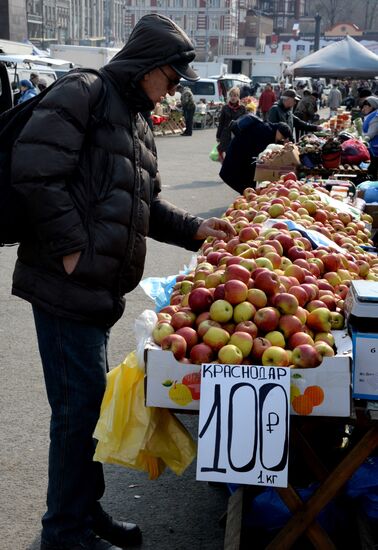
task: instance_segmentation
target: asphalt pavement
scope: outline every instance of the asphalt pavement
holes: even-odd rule
[[[49,411],[38,352],[30,304],[10,295],[11,279],[17,248],[0,248],[0,391],[1,411],[0,434],[0,550],[38,550],[40,541],[40,519],[45,509],[49,420]],[[140,523],[144,535],[143,550],[220,550],[223,546],[224,529],[218,522],[226,508],[228,495],[224,485],[213,485],[195,481],[195,462],[180,478],[167,470],[157,481],[150,481],[146,474],[116,466],[105,466],[107,488],[103,500],[104,509],[119,519]],[[208,155],[215,141],[215,130],[195,130],[192,137],[169,136],[156,138],[163,189],[163,196],[175,204],[193,213],[205,217],[222,214],[237,194],[220,181],[218,174],[220,165],[209,160]],[[128,295],[126,311],[111,333],[109,358],[111,367],[117,366],[136,345],[134,334],[134,320],[146,309],[154,309],[154,304],[139,287]],[[192,253],[178,248],[149,240],[144,276],[162,277],[176,273],[189,263]],[[198,416],[181,415],[180,418],[196,438]]]

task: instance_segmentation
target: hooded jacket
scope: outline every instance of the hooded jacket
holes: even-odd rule
[[[298,130],[308,132],[316,131],[318,127],[317,125],[313,125],[305,122],[293,114],[292,108],[285,108],[284,104],[282,99],[281,99],[273,105],[269,112],[268,117],[269,122],[275,123],[282,122],[286,123],[290,127],[291,131]]]
[[[259,118],[253,115],[248,114],[239,118],[231,127],[235,135],[228,148],[219,174],[223,181],[236,191],[241,194],[245,188],[252,186],[254,180],[256,164],[256,159],[261,152],[270,144],[275,142],[276,136],[276,132],[279,128],[279,124],[264,122]]]
[[[374,110],[367,115],[364,119],[362,128],[365,135],[369,140],[369,149],[372,156],[378,157],[378,97],[371,96],[366,99],[374,109]]]
[[[37,91],[33,85],[31,81],[24,79],[25,80],[21,80],[20,85],[25,87],[26,89],[22,92],[20,97],[18,101],[18,105],[36,96],[38,92]]]
[[[162,15],[153,14],[143,17],[137,24],[124,48],[101,71],[102,77],[86,72],[72,72],[58,81],[36,107],[13,149],[12,168],[12,184],[26,201],[29,229],[19,247],[11,292],[53,314],[106,327],[113,325],[122,315],[125,303],[123,296],[137,285],[143,273],[146,250],[146,236],[197,251],[201,243],[194,238],[202,219],[194,217],[172,205],[160,197],[161,186],[153,135],[139,112],[153,109],[153,104],[138,84],[144,74],[159,66],[175,62],[187,63],[194,59],[193,47],[185,33],[170,20]],[[69,276],[64,270],[62,257],[78,251],[82,254],[73,272]]]

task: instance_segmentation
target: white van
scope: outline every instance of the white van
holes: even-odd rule
[[[205,100],[206,103],[223,103],[224,99],[221,87],[218,83],[217,79],[205,78],[201,78],[197,81],[193,82],[187,81],[183,79],[180,82],[181,85],[185,87],[189,87],[193,93],[195,102],[198,103],[202,100]]]
[[[230,89],[234,87],[238,87],[240,88],[245,85],[250,85],[252,80],[242,74],[227,74],[206,78],[201,78],[195,82],[190,82],[185,80],[181,80],[181,84],[190,88],[193,93],[196,104],[201,100],[205,100],[208,103],[223,103],[227,101],[227,96]]]

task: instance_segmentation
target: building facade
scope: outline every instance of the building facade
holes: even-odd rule
[[[238,35],[241,18],[245,19],[245,11],[255,4],[255,0],[26,0],[26,14],[29,39],[37,45],[46,46],[53,42],[61,43],[119,47],[126,41],[135,25],[142,16],[149,13],[161,13],[169,17],[185,30],[195,45],[198,59],[210,60],[216,57],[238,53]]]

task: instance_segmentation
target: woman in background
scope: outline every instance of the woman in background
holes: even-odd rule
[[[361,108],[364,118],[362,129],[365,137],[369,140],[368,146],[371,159],[368,171],[373,180],[377,180],[378,176],[378,97],[372,96],[368,96],[364,101]]]
[[[229,95],[229,100],[227,104],[223,106],[220,114],[219,123],[216,135],[220,157],[224,158],[225,153],[232,138],[230,127],[230,123],[246,113],[246,107],[240,103],[240,90],[238,87],[230,88]]]

